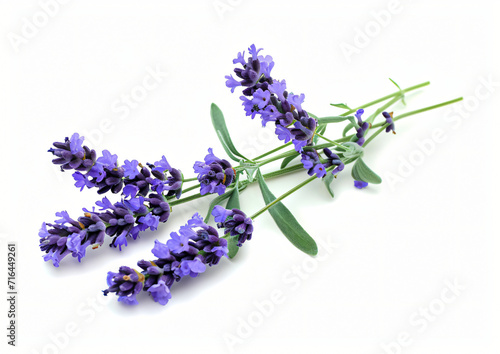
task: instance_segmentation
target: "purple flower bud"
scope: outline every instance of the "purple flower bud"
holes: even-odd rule
[[[130,160],[125,160],[124,163],[123,167],[124,171],[124,176],[128,178],[133,179],[135,178],[138,173],[139,175],[138,166],[138,161],[136,160],[128,161]]]
[[[393,117],[392,112],[390,113],[384,111],[382,114],[386,120],[386,124],[390,124],[386,127],[386,132],[390,132],[391,130],[395,135],[395,125],[393,121]]]
[[[200,193],[203,195],[209,193],[217,193],[220,195],[225,193],[226,187],[230,185],[233,181],[235,176],[235,172],[230,163],[226,160],[220,159],[214,155],[212,150],[210,147],[207,154],[203,162],[197,161],[193,166],[195,173],[198,173],[198,180],[200,183]]]
[[[216,211],[215,208],[211,215],[217,216],[217,220],[222,220],[218,222],[218,228],[224,228],[225,234],[229,234],[231,236],[238,236],[238,245],[240,248],[246,240],[250,240],[253,232],[253,226],[251,218],[247,217],[245,213],[238,209],[227,210],[224,212],[219,207]],[[222,219],[223,215],[226,218]]]
[[[358,109],[355,115],[358,121],[359,128],[357,128],[356,133],[356,138],[357,138],[356,142],[359,146],[363,146],[365,140],[364,136],[366,132],[369,128],[369,123],[367,122],[363,122],[361,117],[364,112],[364,110],[362,109]]]
[[[368,183],[363,181],[354,181],[354,186],[359,189],[362,189],[368,186]]]
[[[153,298],[154,301],[157,302],[162,305],[166,305],[171,297],[170,289],[169,288],[166,284],[164,280],[160,280],[159,282],[153,285],[148,288],[148,292],[150,293]]]
[[[78,133],[74,133],[70,139],[65,137],[65,143],[57,142],[53,142],[54,148],[47,150],[58,158],[52,160],[53,164],[61,165],[61,170],[70,170],[72,169],[78,171],[88,172],[95,162],[96,160],[96,155],[94,150],[90,150],[87,146],[82,146],[85,137],[80,137]]]
[[[329,167],[334,165],[338,166],[332,170],[332,174],[335,175],[343,170],[345,166],[343,162],[339,157],[337,154],[333,153],[330,149],[326,148],[322,150],[325,153],[327,160],[326,164],[325,162],[325,167]]]
[[[131,268],[124,266],[119,268],[119,273],[109,272],[108,273],[107,281],[109,288],[103,291],[105,296],[111,292],[119,296],[118,302],[119,301],[129,305],[134,305],[138,304],[136,297],[137,294],[142,290],[145,277]]]

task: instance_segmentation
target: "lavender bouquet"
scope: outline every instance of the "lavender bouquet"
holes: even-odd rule
[[[344,170],[346,165],[352,164],[351,174],[356,188],[364,188],[371,184],[381,184],[381,178],[362,160],[368,144],[383,132],[395,133],[395,122],[409,116],[458,102],[460,98],[397,115],[388,112],[391,106],[405,98],[405,94],[426,86],[428,82],[402,89],[394,82],[398,91],[352,109],[345,104],[330,104],[345,111],[338,116],[318,117],[304,109],[305,95],[289,92],[286,81],[274,79],[271,75],[274,64],[273,57],[260,55],[261,50],[251,44],[246,57],[245,52],[239,53],[232,63],[238,65],[233,74],[226,76],[226,85],[232,92],[241,88],[243,94],[240,98],[246,115],[253,119],[258,116],[264,126],[272,125],[277,137],[284,144],[259,156],[250,158],[241,154],[232,142],[221,110],[213,103],[211,109],[211,119],[222,146],[232,163],[216,156],[210,147],[203,161],[194,162],[194,176],[186,179],[180,170],[171,166],[164,155],[153,163],[142,164],[135,160],[126,160],[120,165],[117,156],[106,150],[98,158],[96,152],[83,144],[84,138],[77,133],[61,142],[55,142],[49,151],[55,156],[52,162],[60,166],[62,171],[72,171],[77,189],[95,188],[98,194],[120,194],[121,199],[113,204],[106,195],[90,210],[84,208],[82,216],[73,220],[66,211],[57,212],[55,223],[43,223],[39,233],[41,250],[45,253],[44,258],[58,268],[63,258],[70,254],[81,262],[88,247],[98,248],[109,238],[109,245],[120,250],[146,230],[157,230],[160,223],[165,223],[176,206],[196,199],[214,195],[205,217],[196,212],[177,232],[172,232],[166,243],[155,240],[151,260],[140,260],[135,268],[123,266],[107,275],[108,287],[103,294],[115,293],[121,302],[132,305],[138,303],[136,296],[142,291],[149,293],[154,301],[164,305],[171,299],[170,287],[185,276],[196,277],[210,267],[218,264],[222,257],[233,258],[243,244],[252,239],[256,217],[268,211],[285,237],[300,250],[314,257],[318,251],[316,243],[281,201],[304,186],[316,180],[321,180],[327,192],[333,197],[332,185],[336,176]],[[267,179],[305,170],[309,177],[280,196],[275,197],[266,184]],[[240,209],[240,193],[251,183],[258,183],[265,205],[249,216]],[[325,135],[328,125],[333,123],[346,124],[341,137],[333,140]],[[274,162],[281,162],[280,168],[263,174],[260,168]],[[365,109],[380,104],[366,119]],[[212,216],[215,226],[208,225]]]

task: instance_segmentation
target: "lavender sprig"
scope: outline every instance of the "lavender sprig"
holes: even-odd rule
[[[118,272],[109,272],[107,277],[108,289],[103,291],[104,295],[114,293],[119,296],[117,300],[129,305],[134,305],[138,304],[136,296],[142,290],[150,294],[154,301],[165,306],[171,298],[170,289],[174,283],[180,281],[184,276],[196,277],[207,270],[207,266],[217,265],[221,258],[228,255],[228,244],[227,237],[243,237],[247,240],[251,238],[253,228],[251,219],[245,217],[243,212],[237,209],[227,210],[220,206],[213,214],[219,222],[218,228],[226,228],[227,236],[219,237],[218,230],[204,223],[202,217],[197,212],[185,225],[180,227],[179,232],[170,233],[171,238],[165,243],[156,240],[152,253],[157,259],[151,261],[141,260],[137,264],[141,272],[125,266],[120,267]],[[243,223],[234,220],[239,220],[238,215],[244,217]],[[227,229],[237,230],[235,235]],[[243,231],[241,224],[246,225]]]
[[[98,193],[102,194],[110,191],[115,194],[121,192],[124,185],[129,187],[123,195],[138,194],[146,197],[150,191],[161,193],[167,190],[167,196],[174,196],[178,199],[180,198],[183,179],[182,174],[178,169],[172,168],[164,156],[153,164],[147,164],[150,170],[135,160],[125,160],[123,165],[118,165],[118,156],[111,154],[108,150],[104,150],[101,157],[97,158],[96,152],[83,145],[84,137],[75,132],[71,138],[66,137],[64,142],[53,142],[54,148],[47,150],[57,157],[51,161],[60,166],[62,171],[75,170],[72,176],[75,181],[75,186],[82,191],[85,187],[90,188],[98,188]]]
[[[95,151],[83,145],[84,137],[76,133],[69,138],[65,138],[64,142],[55,142],[49,152],[56,156],[53,163],[61,166],[61,171],[74,170],[73,177],[76,181],[75,186],[81,190],[85,188],[98,188],[98,193],[102,194],[110,191],[115,194],[121,192],[122,200],[113,204],[106,198],[96,203],[101,212],[96,212],[83,209],[85,214],[76,221],[70,218],[66,210],[55,215],[62,217],[54,223],[43,223],[39,233],[41,250],[46,253],[44,260],[52,260],[54,266],[58,267],[60,262],[66,255],[71,254],[80,261],[85,256],[87,248],[91,245],[94,250],[103,244],[105,235],[112,236],[111,247],[117,247],[121,250],[122,246],[127,246],[129,239],[136,239],[139,233],[147,229],[156,230],[159,222],[166,222],[170,214],[169,198],[180,198],[182,192],[183,176],[179,169],[172,168],[164,156],[153,164],[142,165],[136,160],[126,160],[122,166],[118,166],[118,157],[105,149],[102,156],[97,159]],[[94,237],[94,230],[99,227],[99,237]]]
[[[247,116],[253,119],[256,115],[260,115],[264,127],[270,122],[275,122],[275,135],[285,143],[292,142],[296,151],[301,154],[303,164],[309,175],[315,175],[319,178],[324,178],[326,175],[325,171],[327,167],[320,162],[321,158],[317,152],[304,151],[304,147],[314,145],[313,138],[316,133],[318,122],[316,118],[310,116],[307,111],[302,108],[305,98],[304,94],[297,95],[288,93],[286,81],[273,79],[270,75],[274,62],[271,56],[258,55],[262,49],[256,49],[254,44],[248,48],[250,55],[249,59],[245,59],[245,52],[239,53],[233,63],[242,65],[244,69],[238,68],[233,69],[236,75],[241,81],[236,80],[232,75],[226,76],[226,86],[230,88],[232,93],[239,86],[246,87],[243,91],[243,96],[240,96]],[[356,113],[361,125],[357,138],[361,146],[364,141],[363,135],[369,125],[361,123],[362,108]],[[340,172],[342,168],[334,170],[333,174]]]
[[[101,201],[96,202],[97,206],[101,208],[99,212],[83,209],[84,215],[75,220],[71,218],[66,211],[55,213],[60,218],[53,223],[43,223],[39,232],[40,240],[40,249],[47,254],[43,257],[45,261],[51,260],[54,266],[58,267],[62,259],[69,254],[81,261],[86,254],[86,249],[90,246],[95,249],[103,245],[106,235],[112,237],[110,247],[117,247],[121,250],[122,246],[127,246],[130,239],[136,240],[140,233],[148,229],[155,231],[160,222],[166,222],[170,214],[170,207],[164,196],[160,194],[152,193],[146,198],[140,196],[124,199],[113,204],[106,197]]]
[[[428,82],[405,89],[352,109],[344,104],[335,106],[348,110],[339,116],[319,118],[303,109],[305,95],[288,93],[286,80],[277,80],[270,77],[274,64],[273,57],[259,55],[261,50],[252,45],[249,49],[249,57],[245,59],[245,53],[239,53],[232,63],[242,65],[234,70],[237,79],[226,75],[226,85],[233,91],[240,86],[244,89],[241,98],[247,116],[260,116],[263,126],[272,121],[275,126],[275,133],[284,144],[252,159],[247,158],[237,151],[229,135],[222,112],[214,103],[211,108],[212,121],[228,157],[239,163],[234,169],[227,160],[216,157],[211,149],[203,161],[198,161],[193,165],[197,177],[185,179],[180,171],[172,168],[164,156],[153,164],[142,165],[136,160],[126,160],[120,166],[117,156],[105,150],[100,158],[94,151],[83,145],[83,138],[76,134],[61,143],[56,143],[49,151],[55,155],[54,163],[60,165],[62,170],[73,170],[77,188],[97,188],[98,193],[122,193],[122,200],[113,204],[106,198],[96,203],[100,210],[84,210],[84,215],[73,221],[66,212],[57,213],[60,218],[53,224],[43,224],[40,233],[40,248],[46,253],[45,260],[51,260],[56,267],[68,253],[81,260],[89,246],[96,248],[103,244],[106,235],[112,237],[110,245],[120,249],[146,229],[156,230],[160,222],[167,221],[173,206],[216,193],[209,210],[226,236],[219,237],[217,230],[205,224],[197,214],[164,244],[157,241],[153,250],[156,260],[138,262],[140,272],[128,267],[121,267],[117,273],[108,273],[108,289],[103,293],[115,292],[119,297],[119,301],[130,304],[137,303],[136,295],[142,291],[148,292],[157,303],[166,304],[171,297],[170,290],[173,283],[188,275],[195,277],[219,262],[222,256],[234,257],[238,248],[252,237],[254,219],[265,212],[269,212],[285,236],[300,250],[311,255],[317,254],[317,245],[281,201],[296,191],[319,178],[324,181],[332,197],[331,182],[348,164],[353,163],[352,174],[357,188],[364,188],[370,183],[380,183],[381,179],[363,161],[364,148],[382,131],[393,132],[395,120],[459,101],[458,99],[395,116],[384,111],[403,98],[406,92],[425,86]],[[310,177],[276,198],[266,185],[265,179],[285,174],[305,168]],[[239,209],[239,192],[257,180],[266,205],[249,217]],[[331,140],[324,135],[327,124],[340,122],[350,120],[341,139]],[[266,164],[282,159],[282,168],[262,175],[260,168]],[[363,122],[362,116],[365,108],[390,99]],[[287,146],[293,146],[293,150],[262,160]],[[182,190],[183,182],[196,180],[201,183]],[[301,156],[301,164],[285,167],[293,158]],[[199,188],[199,193],[181,198],[181,194]],[[374,118],[384,116],[384,122],[374,124]],[[227,208],[218,205],[228,198]],[[243,171],[247,172],[247,179],[239,178]],[[355,133],[345,136],[354,127]],[[319,138],[327,142],[318,144]],[[373,132],[372,128],[381,128]]]

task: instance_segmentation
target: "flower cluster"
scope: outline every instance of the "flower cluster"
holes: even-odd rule
[[[358,137],[357,144],[361,146],[364,144],[365,140],[364,135],[369,126],[368,122],[364,122],[361,120],[361,116],[363,113],[363,109],[359,109],[355,115],[358,121],[359,128],[357,130],[356,137]],[[395,125],[393,121],[393,116],[392,112],[390,113],[384,111],[382,114],[386,121],[387,126],[385,130],[388,132],[392,131],[395,135]],[[367,187],[368,183],[363,181],[359,181],[355,180],[354,182],[354,186],[359,189],[363,189]]]
[[[364,111],[363,109],[358,109],[355,114],[356,120],[357,118],[358,127],[356,130],[356,135],[355,135],[357,140],[356,142],[359,146],[363,146],[363,145],[365,141],[365,137],[364,137],[366,132],[369,128],[370,126],[368,122],[363,122],[362,118],[361,118]]]
[[[217,193],[220,195],[224,194],[227,187],[234,181],[235,175],[235,171],[227,160],[223,159],[220,159],[214,155],[212,149],[208,148],[208,154],[204,157],[204,162],[198,161],[193,165],[194,172],[198,174],[197,178],[200,183],[200,194],[204,195],[208,193]]]
[[[166,190],[168,196],[174,195],[179,199],[182,185],[182,172],[170,166],[165,157],[153,164],[148,164],[151,170],[141,164],[136,160],[126,160],[122,166],[118,165],[118,156],[111,154],[108,150],[104,150],[101,157],[97,158],[96,151],[82,145],[85,138],[76,133],[70,138],[66,137],[64,142],[53,142],[54,148],[47,150],[57,157],[51,162],[61,166],[61,170],[76,170],[72,175],[75,181],[75,186],[82,190],[86,188],[98,188],[98,193],[102,194],[107,192],[120,193],[124,185],[130,187],[123,193],[126,195],[139,194],[145,197],[151,190],[159,194]],[[169,172],[168,178],[166,172]]]
[[[313,139],[318,124],[316,118],[309,116],[307,111],[303,109],[302,105],[305,99],[305,94],[296,95],[287,92],[286,81],[273,79],[270,74],[274,64],[272,57],[259,55],[261,49],[257,49],[254,44],[248,48],[250,57],[245,60],[245,52],[237,54],[237,58],[233,60],[233,64],[241,64],[242,68],[235,68],[234,73],[241,81],[236,80],[232,75],[226,76],[226,85],[233,93],[235,88],[241,86],[245,88],[241,97],[246,115],[253,119],[256,115],[260,115],[263,127],[269,122],[275,122],[275,134],[285,143],[292,141],[296,151],[301,153],[302,161],[309,174],[322,178],[326,175],[325,169],[329,163],[325,165],[317,152],[303,149],[304,147],[313,145]],[[335,170],[334,175],[343,169],[344,165],[338,156],[334,154],[326,157],[326,160],[339,166]],[[359,124],[366,129],[358,131],[358,137],[364,141],[363,135],[368,126],[369,125]],[[359,121],[363,110],[358,110],[357,115]]]
[[[165,306],[171,297],[170,289],[174,282],[179,282],[184,276],[196,277],[207,269],[207,265],[212,266],[218,264],[221,258],[228,255],[228,242],[226,238],[219,237],[217,230],[203,222],[202,218],[197,212],[185,225],[180,227],[179,232],[171,232],[171,237],[165,244],[156,240],[152,252],[156,259],[152,261],[141,260],[137,264],[141,272],[135,270],[128,267],[120,267],[118,273],[109,272],[107,277],[108,289],[103,291],[105,296],[111,292],[119,296],[118,301],[132,305],[138,303],[136,296],[141,290],[149,293],[155,302]],[[217,207],[213,214],[219,222],[219,228],[225,228],[225,232],[232,235],[235,231],[242,240],[241,245],[245,240],[250,239],[253,229],[252,220],[246,217],[244,213],[237,209],[227,210],[221,207]],[[233,220],[233,225],[226,218]],[[225,216],[224,221],[221,216]]]
[[[317,255],[317,244],[280,201],[317,178],[323,178],[329,193],[333,197],[330,182],[345,168],[345,164],[354,163],[352,171],[355,188],[364,189],[369,183],[378,184],[382,180],[361,158],[364,154],[367,134],[376,115],[363,122],[364,109],[352,110],[344,104],[332,104],[349,110],[338,117],[317,118],[303,108],[306,95],[287,92],[287,81],[272,79],[271,74],[275,64],[272,57],[258,54],[263,50],[250,45],[248,58],[243,51],[232,62],[241,66],[234,70],[235,77],[226,75],[226,85],[233,92],[241,85],[243,94],[240,98],[247,116],[254,118],[259,115],[263,128],[271,121],[275,133],[283,145],[252,159],[245,158],[234,147],[225,126],[224,117],[216,105],[212,103],[212,122],[227,153],[239,165],[234,169],[228,161],[215,156],[211,147],[202,161],[196,161],[193,166],[196,177],[185,179],[180,170],[172,168],[164,155],[159,161],[143,165],[136,160],[125,160],[121,165],[116,156],[104,149],[101,156],[83,144],[84,138],[76,133],[62,142],[55,142],[49,151],[55,156],[53,163],[60,166],[62,171],[71,171],[78,189],[93,188],[100,194],[108,193],[121,194],[119,202],[112,202],[106,197],[96,202],[92,210],[83,209],[83,215],[73,220],[66,211],[56,212],[57,219],[52,223],[43,223],[39,233],[39,245],[45,259],[57,267],[68,254],[81,261],[89,247],[96,248],[102,246],[108,236],[110,247],[122,249],[131,240],[135,240],[146,230],[156,231],[160,223],[166,222],[175,206],[212,194],[219,194],[210,203],[209,209],[217,227],[209,226],[197,212],[176,232],[172,232],[165,243],[155,240],[151,260],[138,260],[136,269],[126,266],[119,267],[117,272],[107,272],[107,288],[102,294],[114,293],[123,304],[138,305],[137,295],[147,293],[157,304],[166,305],[172,297],[171,291],[172,285],[186,277],[197,277],[225,257],[232,258],[245,243],[253,238],[253,219],[269,210],[277,225],[290,242],[306,254]],[[267,186],[265,179],[303,169],[311,176],[276,199]],[[240,209],[239,193],[257,180],[266,204],[250,217]],[[328,123],[349,121],[341,138],[335,141],[323,136]],[[374,126],[382,128],[368,138],[368,143],[383,130],[395,133],[393,114],[383,111],[385,122]],[[428,84],[424,83],[374,101],[366,106],[394,97],[380,112],[402,97],[402,93]],[[264,174],[259,170],[263,165],[283,159],[279,170]],[[409,115],[458,101],[454,100],[406,114]],[[285,168],[289,162],[300,156],[301,164]],[[193,191],[199,188],[199,192],[180,199],[182,193]],[[290,146],[290,150],[274,156],[278,150]],[[183,182],[196,184],[183,190]],[[248,177],[244,180],[239,180],[245,171]],[[228,209],[219,204],[226,200]],[[328,143],[318,145],[319,138]],[[352,129],[354,134],[345,136]]]
[[[147,230],[156,230],[160,222],[167,222],[171,211],[169,201],[173,198],[179,199],[182,191],[183,177],[179,170],[172,168],[164,156],[153,164],[142,165],[136,160],[126,160],[120,167],[117,156],[104,149],[102,157],[97,158],[94,150],[82,145],[84,138],[75,133],[63,142],[55,142],[50,152],[57,156],[53,163],[60,165],[62,170],[75,170],[73,176],[78,187],[98,188],[98,194],[108,192],[117,193],[121,191],[122,199],[114,204],[107,197],[97,202],[98,212],[94,208],[90,211],[84,208],[84,215],[74,221],[65,210],[55,215],[60,218],[53,223],[43,223],[39,233],[40,249],[45,252],[44,261],[51,260],[54,266],[58,267],[61,260],[67,255],[71,254],[80,261],[85,256],[87,247],[97,248],[103,244],[106,235],[112,237],[110,246],[121,249],[128,244],[128,240],[137,238],[140,232]],[[203,162],[198,161],[193,165],[201,186],[200,194],[215,193],[224,194],[227,187],[234,182],[236,172],[228,161],[215,156],[210,148]],[[215,264],[219,259],[207,255],[209,264]]]
[[[214,207],[212,214],[214,217],[214,221],[218,223],[218,228],[224,229],[225,235],[229,234],[230,236],[237,237],[237,246],[241,247],[244,242],[251,239],[253,231],[253,226],[251,218],[246,216],[246,214],[240,210],[235,208],[228,210],[218,205]]]
[[[75,220],[71,218],[67,212],[63,211],[55,214],[61,218],[52,223],[43,223],[39,232],[40,240],[40,249],[47,254],[43,257],[45,261],[52,260],[53,265],[58,267],[61,260],[67,255],[71,254],[80,261],[85,256],[87,247],[97,248],[103,244],[106,235],[113,238],[109,246],[118,247],[127,246],[127,239],[136,239],[139,233],[148,229],[156,230],[160,222],[166,222],[170,213],[170,207],[163,195],[151,193],[147,199],[141,196],[122,200],[113,204],[105,197],[102,201],[95,202],[97,206],[101,208],[99,212],[83,209],[84,215]]]
[[[386,119],[386,124],[390,124],[386,127],[386,131],[387,133],[391,131],[394,133],[392,134],[396,134],[395,130],[395,126],[393,120],[393,114],[392,112],[390,113],[383,111],[385,112],[382,112],[383,117]]]
[[[260,49],[256,49],[254,44],[248,48],[250,55],[249,59],[245,60],[245,52],[238,54],[237,58],[233,60],[233,64],[241,64],[243,68],[234,68],[235,75],[242,81],[235,80],[232,75],[226,76],[226,85],[233,92],[236,87],[241,86],[246,87],[241,98],[246,114],[253,119],[257,114],[261,116],[263,126],[272,121],[276,124],[275,134],[285,143],[292,141],[295,147],[296,151],[300,152],[304,146],[311,145],[313,136],[317,125],[316,119],[310,116],[302,107],[305,98],[304,94],[297,95],[287,93],[285,80],[275,80],[270,75],[274,63],[272,57],[259,55]]]
[[[105,296],[110,292],[114,292],[119,296],[118,300],[128,304],[137,304],[136,296],[143,288],[145,279],[144,275],[129,267],[122,266],[117,273],[113,272],[108,272],[107,281],[109,288],[103,291]]]
[[[89,213],[75,221],[74,219],[70,218],[66,210],[55,214],[62,219],[55,220],[55,224],[47,223],[43,223],[39,232],[40,240],[40,249],[46,253],[43,260],[47,261],[52,260],[54,266],[58,267],[61,260],[67,255],[71,253],[80,260],[85,256],[86,248],[92,244],[99,245],[103,243],[105,235],[105,224],[97,215]]]
[[[323,151],[326,157],[326,159],[321,158],[321,157],[316,150],[303,151],[301,161],[304,167],[308,170],[308,174],[312,177],[315,173],[318,178],[323,178],[326,174],[326,169],[331,166],[337,166],[332,170],[332,174],[335,175],[343,170],[345,166],[344,164],[338,155],[334,153],[328,148],[324,148]]]
[[[170,214],[170,206],[168,202],[171,198],[180,198],[183,181],[182,173],[170,165],[164,156],[153,164],[142,165],[136,160],[126,160],[122,166],[117,163],[117,156],[104,149],[102,157],[96,158],[96,152],[83,145],[84,138],[75,133],[63,142],[55,142],[49,151],[57,157],[52,163],[60,165],[62,170],[75,170],[73,176],[76,181],[75,185],[82,190],[85,186],[89,188],[98,188],[99,195],[108,192],[117,193],[122,192],[122,200],[112,204],[106,197],[96,203],[100,211],[83,209],[84,215],[74,221],[65,210],[55,215],[61,218],[52,223],[43,223],[39,233],[41,250],[46,253],[44,257],[45,261],[52,260],[54,266],[58,267],[60,262],[66,255],[71,254],[80,261],[85,255],[87,247],[97,248],[103,244],[106,235],[113,237],[109,246],[121,248],[127,245],[129,239],[137,239],[139,233],[148,229],[156,230],[160,222],[166,222]]]
[[[248,58],[242,51],[232,62],[241,66],[234,69],[234,75],[226,76],[226,85],[233,93],[237,87],[242,87],[241,99],[246,115],[252,118],[259,116],[264,127],[271,122],[276,136],[285,144],[252,159],[246,158],[236,150],[225,126],[224,117],[216,105],[212,104],[212,122],[229,157],[240,164],[234,169],[227,160],[215,156],[211,147],[202,161],[196,161],[193,166],[196,177],[185,179],[180,170],[171,167],[164,155],[159,161],[143,165],[136,160],[126,160],[120,165],[117,156],[105,149],[100,156],[83,144],[84,138],[76,133],[62,142],[55,142],[49,150],[55,157],[52,162],[60,167],[62,171],[71,171],[76,185],[80,190],[94,188],[99,193],[121,194],[119,201],[113,202],[106,197],[96,202],[92,210],[83,209],[83,215],[73,220],[66,211],[56,212],[57,219],[52,223],[43,223],[39,233],[39,247],[44,254],[43,258],[58,267],[65,256],[71,255],[81,261],[89,247],[95,249],[103,245],[108,236],[110,247],[122,249],[131,240],[135,240],[146,230],[154,231],[169,218],[173,207],[212,194],[218,194],[210,203],[208,216],[213,215],[216,227],[209,226],[197,212],[164,243],[156,239],[152,251],[152,260],[138,260],[136,269],[126,266],[119,267],[117,272],[107,272],[107,287],[102,294],[114,293],[123,304],[138,305],[137,294],[146,293],[157,303],[165,306],[172,297],[171,291],[172,285],[186,277],[197,277],[225,257],[232,258],[245,243],[252,239],[255,218],[269,211],[276,224],[291,243],[306,254],[316,255],[318,251],[317,243],[301,226],[281,200],[318,178],[323,178],[329,193],[333,198],[330,182],[345,168],[345,164],[354,163],[352,173],[355,187],[361,189],[373,184],[381,183],[381,178],[361,160],[365,150],[364,146],[383,131],[396,133],[392,113],[382,112],[385,122],[374,125],[382,128],[365,140],[376,115],[363,120],[364,109],[351,110],[346,104],[331,104],[336,107],[348,109],[340,116],[319,118],[303,109],[305,95],[288,92],[286,81],[274,79],[271,74],[275,64],[272,57],[258,54],[263,50],[250,45]],[[303,169],[312,176],[276,198],[267,186],[266,179]],[[253,182],[258,182],[266,205],[249,217],[240,208],[239,193]],[[323,135],[329,123],[349,121],[341,139],[331,140]],[[403,97],[403,93],[424,86],[427,82],[383,97],[360,107],[366,107],[393,97],[391,101],[377,110],[377,114]],[[263,174],[260,168],[264,165],[282,160],[280,169]],[[457,99],[408,113],[399,118],[449,104],[461,100]],[[284,168],[291,161],[300,156],[302,163]],[[180,198],[182,194],[199,189],[199,193]],[[192,186],[183,189],[183,182],[194,182]],[[289,151],[275,155],[280,149],[288,147]],[[218,204],[227,200],[227,209]],[[318,145],[319,138],[327,142]],[[346,136],[351,129],[356,133]],[[241,179],[246,171],[247,179]]]

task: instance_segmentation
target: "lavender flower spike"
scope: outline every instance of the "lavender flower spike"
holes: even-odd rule
[[[138,304],[136,296],[143,288],[145,278],[143,274],[137,272],[133,269],[125,266],[121,266],[118,273],[108,272],[107,281],[109,288],[103,291],[103,292],[106,297],[108,293],[113,292],[120,297],[117,300],[129,305],[134,305]]]
[[[63,211],[55,214],[60,218],[53,223],[43,223],[39,232],[40,240],[40,249],[46,253],[44,257],[45,262],[51,260],[54,266],[58,267],[64,257],[71,254],[80,261],[86,254],[86,250],[90,245],[94,249],[104,244],[106,234],[113,238],[109,246],[121,249],[128,244],[128,240],[137,239],[140,233],[148,229],[156,230],[160,222],[166,222],[170,214],[170,207],[164,196],[152,193],[146,198],[138,196],[122,200],[113,204],[105,197],[102,201],[97,201],[96,205],[101,208],[99,212],[83,209],[84,215],[75,220],[71,218],[67,212]]]
[[[119,296],[118,300],[128,304],[137,304],[135,296],[141,289],[150,294],[154,301],[165,306],[172,297],[170,290],[171,286],[186,276],[195,277],[206,271],[207,267],[218,264],[221,258],[228,255],[227,240],[219,237],[216,229],[204,223],[202,217],[197,213],[177,232],[171,232],[171,239],[164,243],[156,240],[152,252],[157,259],[151,261],[141,260],[137,264],[142,271],[141,273],[128,267],[121,267],[118,273],[108,272],[108,289],[104,290],[105,295],[113,291]],[[133,273],[138,274],[136,278]]]
[[[386,124],[390,124],[386,127],[386,132],[388,132],[392,131],[394,135],[395,133],[396,135],[395,129],[395,125],[393,119],[393,113],[391,112],[389,113],[384,111],[382,114],[386,120]]]
[[[251,239],[253,231],[253,226],[252,219],[246,216],[244,212],[238,209],[228,210],[218,205],[219,206],[215,206],[212,212],[215,221],[218,222],[218,228],[223,228],[225,234],[229,234],[231,236],[238,236],[238,243],[237,241],[238,248],[242,246],[244,242]]]
[[[125,160],[123,165],[118,165],[118,156],[110,153],[107,149],[102,152],[102,156],[97,158],[96,152],[83,145],[84,137],[76,133],[69,138],[65,138],[65,142],[54,142],[54,148],[47,150],[57,157],[53,163],[61,166],[61,170],[76,170],[72,175],[75,181],[75,186],[81,190],[85,188],[98,188],[98,193],[102,194],[110,191],[115,194],[121,192],[124,185],[129,187],[122,193],[127,196],[139,194],[145,197],[152,191],[159,193],[166,191],[167,197],[174,196],[179,199],[181,194],[183,178],[181,172],[170,165],[164,156],[158,161],[145,167],[136,160]]]
[[[302,108],[305,98],[305,94],[288,94],[285,80],[276,80],[271,77],[271,71],[274,66],[274,62],[271,56],[257,55],[262,49],[256,49],[255,45],[251,45],[249,49],[250,57],[246,61],[243,54],[238,52],[238,57],[232,62],[240,65],[244,68],[235,68],[234,72],[241,82],[231,76],[226,76],[226,86],[230,88],[232,93],[239,86],[246,87],[242,92],[244,96],[240,96],[246,115],[252,118],[260,114],[263,127],[269,122],[275,122],[275,134],[285,143],[292,141],[297,152],[302,152],[303,148],[312,144],[312,138],[316,130],[317,120],[309,116],[307,112]]]
[[[197,161],[193,166],[195,173],[198,173],[198,180],[201,186],[200,193],[202,195],[209,193],[217,193],[221,195],[225,193],[226,187],[230,185],[233,181],[235,176],[235,171],[227,160],[220,159],[214,155],[212,149],[208,148],[208,153],[205,157],[203,162]]]

